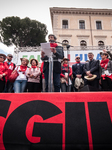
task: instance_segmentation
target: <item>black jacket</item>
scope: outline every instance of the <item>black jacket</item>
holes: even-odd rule
[[[91,69],[90,66],[90,62],[84,64],[84,71],[86,75],[86,71],[90,71],[91,74],[93,74],[97,75],[96,79],[100,79],[100,73],[99,66],[100,68],[99,64],[99,60],[97,60],[93,59],[91,65]]]
[[[75,65],[72,65],[72,69],[73,77],[76,78],[77,72],[77,64],[73,64]],[[79,63],[80,67],[80,73],[78,74],[82,75],[82,79],[84,74],[84,73],[83,69],[84,65],[85,64]]]
[[[57,73],[61,73],[61,60],[58,59],[63,59],[64,57],[63,47],[59,46],[57,46],[56,48],[56,52],[57,53],[53,54],[53,61],[54,59],[53,64],[53,71]],[[43,73],[44,73],[46,69],[49,69],[49,64],[48,59],[49,59],[46,55],[45,57],[40,59],[42,59],[43,62],[44,60]]]

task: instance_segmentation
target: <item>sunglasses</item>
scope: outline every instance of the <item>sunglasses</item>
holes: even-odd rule
[[[81,59],[79,57],[75,59]]]

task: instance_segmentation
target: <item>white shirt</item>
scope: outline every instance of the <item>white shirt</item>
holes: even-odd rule
[[[28,69],[28,67],[26,70],[24,75],[23,72],[19,72],[20,68],[20,66],[17,66],[15,69],[15,71],[16,69],[19,75],[16,79],[17,80],[27,80],[26,73]]]

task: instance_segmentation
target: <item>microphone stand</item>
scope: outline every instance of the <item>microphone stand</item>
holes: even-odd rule
[[[68,64],[68,93],[70,88],[69,85],[69,64],[70,58],[69,60],[70,49],[69,51],[70,45],[67,45],[66,48],[67,48],[67,52]]]
[[[48,92],[52,92],[53,84],[53,57],[51,56],[49,56],[49,72],[48,85]]]

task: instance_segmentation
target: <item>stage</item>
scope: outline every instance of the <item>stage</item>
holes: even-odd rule
[[[112,117],[112,92],[79,92],[75,93],[25,93],[17,94],[13,93],[9,94],[6,93],[0,94],[0,150],[52,150],[73,150],[71,149],[78,150],[108,150],[112,149],[112,123],[111,125]]]

